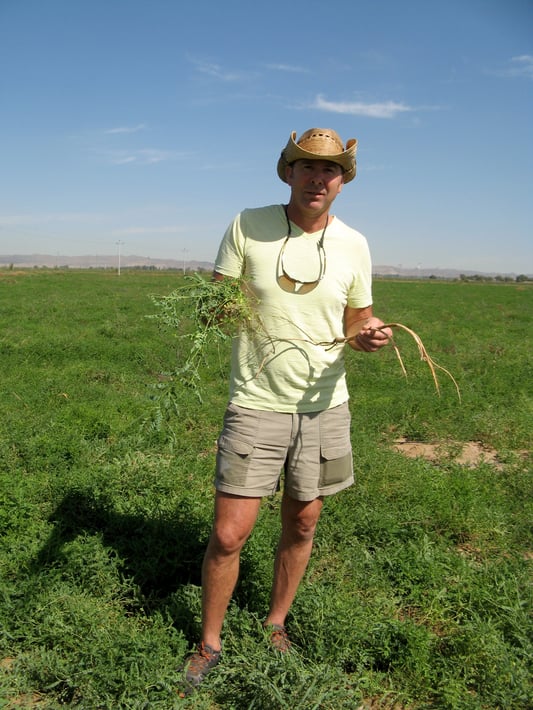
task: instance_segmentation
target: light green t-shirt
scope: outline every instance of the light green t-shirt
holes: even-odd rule
[[[309,293],[287,292],[277,283],[280,272],[280,253],[287,234],[287,222],[282,204],[265,207],[244,210],[236,217],[225,233],[216,259],[215,270],[223,275],[237,278],[243,275],[256,297],[260,325],[251,331],[245,329],[234,339],[230,383],[230,400],[246,408],[284,412],[308,412],[321,411],[341,404],[348,399],[344,361],[344,345],[338,345],[330,349],[314,343],[327,342],[343,335],[344,307],[364,308],[372,304],[371,279],[371,262],[367,243],[364,236],[334,217],[327,227],[323,244],[326,267],[324,277]],[[320,255],[316,247],[323,230],[309,235],[291,222],[291,235],[284,252],[284,264],[289,275],[312,281],[320,269]]]

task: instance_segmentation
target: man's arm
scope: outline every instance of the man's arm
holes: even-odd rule
[[[345,336],[351,339],[347,342],[355,351],[374,352],[378,350],[389,343],[392,333],[389,328],[384,331],[378,330],[385,324],[381,320],[373,315],[372,305],[362,308],[354,308],[346,306],[344,313],[344,328]]]

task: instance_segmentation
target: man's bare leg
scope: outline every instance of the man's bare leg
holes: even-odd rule
[[[262,499],[236,496],[217,491],[215,499],[215,518],[212,532],[204,558],[202,569],[202,641],[216,651],[221,648],[221,631],[226,611],[238,578],[240,558],[240,553],[254,526]]]
[[[274,577],[269,614],[264,625],[272,624],[284,626],[285,620],[309,561],[312,549],[314,534],[324,501],[320,498],[307,502],[298,501],[284,494],[282,505],[282,532],[276,555],[274,570]]]

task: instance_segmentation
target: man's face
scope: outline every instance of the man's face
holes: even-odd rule
[[[286,168],[286,179],[291,188],[291,202],[295,203],[299,208],[308,213],[322,214],[328,211],[332,203],[341,190],[343,183],[343,172],[341,167],[335,163],[325,160],[298,160]]]

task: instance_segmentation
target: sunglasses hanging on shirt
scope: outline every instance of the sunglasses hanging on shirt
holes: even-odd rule
[[[288,292],[302,295],[311,291],[317,286],[324,277],[326,270],[326,255],[324,247],[324,240],[329,218],[329,213],[326,217],[326,221],[320,237],[317,242],[311,242],[308,238],[293,237],[290,221],[287,212],[287,207],[283,205],[287,223],[287,235],[282,245],[278,259],[278,283],[283,290]]]

